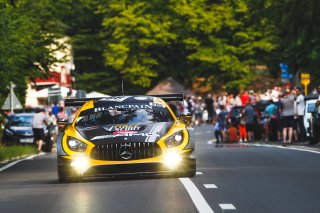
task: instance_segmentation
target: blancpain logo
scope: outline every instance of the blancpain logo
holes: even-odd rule
[[[160,137],[160,135],[159,134],[147,133],[124,133],[124,134],[108,135],[96,136],[91,139],[92,140],[97,140],[113,138],[120,137],[130,137],[134,136],[151,137]]]
[[[152,107],[153,106],[144,104],[142,105],[134,105],[129,104],[127,105],[120,105],[105,107],[100,107],[94,108],[94,112],[97,112],[109,110],[126,109],[152,109]]]

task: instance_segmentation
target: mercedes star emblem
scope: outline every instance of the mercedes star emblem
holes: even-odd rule
[[[125,144],[127,143],[121,145],[119,150],[119,154],[122,159],[127,160],[131,159],[131,158],[133,155],[133,149],[130,144]]]

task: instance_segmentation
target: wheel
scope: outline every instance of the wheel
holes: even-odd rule
[[[83,178],[83,176],[81,175],[79,175],[74,172],[69,171],[65,168],[62,166],[58,166],[58,181],[61,183],[65,183],[78,182],[82,182]]]
[[[190,170],[186,172],[185,176],[188,177],[195,177],[196,173],[196,172],[195,168],[194,170]]]
[[[189,160],[188,161],[188,162],[184,171],[182,172],[181,176],[186,177],[194,177],[196,174],[196,161],[195,159],[191,159]]]

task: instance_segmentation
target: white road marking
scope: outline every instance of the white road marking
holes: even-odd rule
[[[292,147],[290,147],[291,145],[288,147],[289,146],[284,147],[280,145],[276,145],[264,144],[244,144],[246,145],[260,147],[269,147],[283,149],[295,150],[299,151],[312,152],[310,153],[320,154],[320,151],[313,150],[300,148]],[[244,143],[239,143],[242,144]]]
[[[186,189],[193,202],[197,209],[200,213],[215,213],[206,201],[199,190],[189,178],[179,178],[179,179]]]
[[[218,188],[215,184],[204,184],[204,187],[209,189]]]
[[[216,139],[212,139],[212,140],[207,141],[207,144],[211,144],[210,145],[216,142]]]
[[[193,133],[196,135],[200,135],[204,133],[201,132],[200,132]]]
[[[26,158],[14,161],[0,168],[0,172],[1,172],[9,168],[22,161],[26,160],[30,160],[37,156],[45,155],[43,154],[45,153],[41,153],[37,155],[32,155]]]
[[[203,173],[201,172],[196,172],[196,175],[203,175]]]
[[[209,130],[207,131],[205,132],[207,133],[211,133],[213,132]]]
[[[236,210],[235,206],[232,204],[219,204],[220,208],[223,210]]]

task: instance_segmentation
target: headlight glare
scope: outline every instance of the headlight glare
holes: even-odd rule
[[[70,137],[68,139],[68,146],[70,150],[78,152],[85,152],[87,147],[88,146],[84,143],[74,138]]]
[[[72,163],[71,161],[71,166],[75,169],[78,174],[82,174],[88,169],[90,164],[89,165],[89,161],[88,159],[85,155],[79,154],[81,155],[75,155],[73,158]]]
[[[182,160],[182,158],[178,152],[174,151],[169,151],[164,154],[163,163],[170,169],[176,169]]]
[[[183,140],[183,135],[182,131],[180,131],[176,133],[166,139],[165,142],[166,146],[169,148],[175,147],[181,145],[181,144]]]

